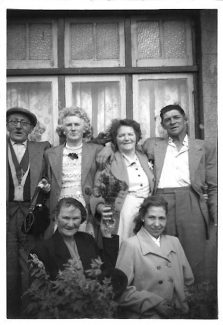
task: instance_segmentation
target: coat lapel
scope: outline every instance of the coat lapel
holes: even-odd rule
[[[161,236],[161,243],[160,247],[154,242],[147,232],[147,231],[143,226],[137,234],[138,239],[140,244],[141,250],[143,255],[151,254],[160,256],[161,257],[169,260],[168,256],[171,251],[175,251],[170,242],[166,240],[165,236]]]
[[[158,185],[160,178],[163,166],[166,153],[168,143],[168,139],[166,138],[155,142],[154,152],[155,160],[155,166],[154,164],[156,179],[156,185]]]
[[[6,145],[7,143],[6,148],[6,199],[8,202],[9,198],[9,173],[8,158],[8,146],[9,146],[8,144],[9,138],[7,138]]]
[[[191,184],[193,184],[195,179],[195,174],[197,170],[201,159],[203,154],[203,149],[201,145],[194,139],[190,139],[189,137],[189,164],[190,178]]]
[[[57,229],[55,233],[54,233],[52,238],[53,238],[55,250],[56,261],[59,269],[63,269],[63,265],[68,262],[69,259],[71,259],[71,256],[67,247],[62,237],[58,231]]]
[[[129,181],[127,169],[123,159],[122,156],[119,151],[116,151],[113,159],[111,165],[111,171],[114,176],[120,180],[124,181],[125,182],[129,185]]]
[[[92,152],[92,146],[86,143],[83,143],[82,154],[81,171],[81,184],[83,189],[90,169],[91,168],[92,160],[92,155],[91,150]]]
[[[35,190],[41,178],[42,166],[42,157],[41,157],[42,153],[40,151],[40,146],[37,146],[36,143],[35,143],[28,141],[27,143],[29,155],[30,167],[30,182],[31,198],[33,197]]]
[[[148,163],[148,159],[145,155],[141,154],[138,150],[136,153],[141,165],[147,176],[149,181],[150,191],[153,192],[154,186],[154,176],[152,172],[149,167]]]
[[[49,163],[50,163],[52,170],[52,172],[59,186],[60,187],[61,187],[62,179],[62,167],[63,151],[64,145],[61,145],[52,149],[48,154]]]

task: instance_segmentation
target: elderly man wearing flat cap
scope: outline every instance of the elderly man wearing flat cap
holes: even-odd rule
[[[31,200],[37,186],[41,186],[44,192],[50,191],[50,185],[44,177],[45,172],[44,151],[51,146],[48,142],[33,142],[28,140],[28,135],[31,133],[37,122],[36,116],[28,110],[20,107],[12,107],[7,112],[7,128],[8,132],[7,151],[7,318],[20,318],[21,295],[26,287],[27,276],[26,261],[29,251],[36,243],[34,238],[30,235],[26,235],[22,233],[21,228],[24,218],[27,215]]]

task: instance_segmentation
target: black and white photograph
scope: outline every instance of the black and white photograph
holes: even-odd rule
[[[222,59],[221,36],[223,2],[219,1],[187,2],[129,0],[123,1],[85,1],[76,5],[74,1],[5,1],[1,8],[3,30],[1,79],[2,129],[6,134],[6,141],[2,148],[6,162],[2,178],[7,179],[2,187],[3,198],[2,227],[6,232],[1,244],[4,254],[2,299],[5,303],[1,311],[3,321],[16,320],[88,320],[113,319],[123,322],[129,320],[192,320],[218,323],[222,317],[221,300],[221,241],[220,194],[217,187],[220,182],[220,133],[221,74],[219,66]]]

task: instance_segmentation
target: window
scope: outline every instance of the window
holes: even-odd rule
[[[41,140],[49,140],[53,145],[58,144],[58,138],[55,132],[56,128],[59,109],[66,106],[79,106],[86,110],[91,120],[95,137],[100,132],[105,130],[113,118],[133,118],[141,124],[144,138],[154,136],[165,136],[165,132],[160,125],[159,116],[160,109],[167,104],[179,103],[189,115],[189,130],[191,137],[195,136],[195,122],[197,126],[199,116],[193,104],[199,101],[195,98],[198,67],[196,63],[196,48],[194,43],[196,39],[195,20],[197,16],[185,14],[182,10],[180,16],[172,11],[171,16],[161,10],[132,13],[132,11],[110,11],[96,12],[76,10],[77,11],[53,11],[48,14],[47,19],[43,19],[41,10],[27,20],[18,12],[15,17],[9,17],[7,34],[8,64],[8,81],[7,108],[18,104],[28,108],[36,113],[41,123],[46,127],[46,131],[42,134]]]
[[[88,114],[91,120],[93,128],[94,133],[95,137],[99,132],[104,131],[106,127],[110,124],[111,120],[115,118],[123,118],[126,116],[125,93],[125,84],[124,77],[100,76],[102,77],[66,77],[66,106],[79,106],[83,108]]]
[[[99,20],[101,21],[93,20],[67,20],[65,24],[65,67],[91,67],[98,66],[96,67],[107,66],[124,66],[124,31],[123,22],[112,20]]]
[[[189,124],[190,129],[188,130],[191,136],[194,137],[194,117],[193,94],[193,77],[187,74],[161,74],[157,75],[135,75],[133,78],[134,89],[133,91],[134,97],[133,101],[134,105],[134,113],[133,118],[140,122],[144,138],[158,136],[166,136],[165,131],[160,124],[160,109],[167,105],[176,103],[181,105],[184,110],[189,117],[190,125]]]
[[[27,68],[50,68],[57,66],[57,31],[55,22],[51,21],[35,21],[29,22],[9,23],[7,29],[7,50],[8,68],[14,69]]]
[[[31,111],[36,115],[39,122],[31,135],[31,139],[38,139],[38,141],[50,141],[51,143],[58,144],[58,137],[55,131],[57,123],[58,115],[58,87],[56,78],[40,77],[42,78],[34,77],[25,77],[23,78],[9,78],[7,86],[7,108],[18,106],[23,107]]]
[[[136,19],[132,21],[132,33],[133,45],[132,50],[133,66],[168,66],[191,65],[192,63],[191,30],[189,21],[185,20],[154,20]]]

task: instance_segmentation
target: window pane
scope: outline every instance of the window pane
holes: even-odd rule
[[[100,60],[107,59],[119,59],[119,41],[118,24],[97,24],[96,29],[96,58]]]
[[[93,59],[94,57],[94,52],[93,31],[93,24],[71,24],[70,28],[71,38],[71,59],[74,60],[84,60]]]
[[[32,21],[27,21],[23,23],[16,23],[8,25],[7,36],[7,68],[11,69],[46,68],[51,68],[57,66],[57,26],[55,22],[51,20],[44,22],[36,19]]]
[[[53,119],[53,110],[52,87],[52,82],[11,82],[7,84],[7,108],[17,106],[26,108],[32,111],[37,117],[40,124],[34,131],[37,141],[42,141],[47,140],[53,143],[53,134],[54,130]],[[32,134],[30,139],[33,139],[34,134]]]
[[[65,23],[65,45],[64,49],[65,53],[65,67],[111,67],[124,66],[125,59],[124,48],[125,44],[124,37],[124,25],[123,21],[114,21],[114,19],[88,19],[78,19],[74,20],[67,19]]]
[[[110,123],[113,118],[121,118],[121,105],[120,86],[120,82],[108,82],[72,82],[72,105],[82,107],[87,113],[92,122],[94,130],[94,135],[96,135],[100,132],[105,130],[105,129]]]
[[[164,37],[163,35],[164,43],[164,56],[167,58],[184,58],[186,55],[186,38],[185,27],[184,22],[174,21],[167,21],[163,23],[163,29]]]
[[[29,27],[29,59],[34,60],[48,60],[52,59],[52,25],[50,24],[30,24]]]
[[[137,27],[137,31],[138,51],[138,58],[140,59],[151,58],[155,58],[160,57],[160,42],[159,27],[159,23],[157,22],[138,22]]]
[[[188,115],[190,106],[191,108],[190,95],[190,91],[188,85],[188,81],[186,78],[168,79],[147,79],[142,79],[138,81],[138,90],[137,107],[134,113],[134,118],[141,123],[142,130],[143,134],[143,138],[154,136],[166,136],[165,130],[161,127],[160,122],[160,109],[165,106],[170,104],[179,103]]]
[[[132,20],[131,24],[132,42],[132,58],[133,66],[171,66],[192,65],[192,43],[191,22],[188,20],[163,20],[151,21],[143,17],[141,20]]]
[[[26,28],[25,24],[19,24],[13,25],[9,24],[7,28],[7,56],[8,60],[25,60],[26,58]]]

